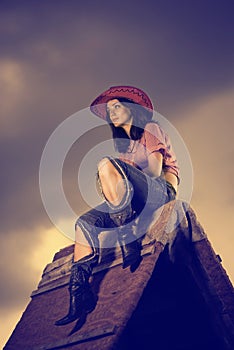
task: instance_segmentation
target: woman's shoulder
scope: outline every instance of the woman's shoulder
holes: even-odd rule
[[[145,126],[144,130],[151,133],[156,136],[159,134],[160,135],[162,135],[163,131],[158,123],[154,121],[149,121],[151,122],[148,122]]]
[[[158,123],[154,121],[151,121],[147,123],[144,130],[144,136],[146,140],[149,139],[155,138],[159,141],[165,144],[167,143],[167,135],[165,132]]]

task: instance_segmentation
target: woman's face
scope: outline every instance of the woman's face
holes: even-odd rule
[[[132,123],[132,117],[130,109],[125,106],[117,99],[114,99],[107,102],[107,111],[110,117],[111,122],[113,123],[115,127],[123,127]]]

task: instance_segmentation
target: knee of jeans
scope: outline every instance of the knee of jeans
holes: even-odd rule
[[[108,181],[110,178],[111,177],[118,174],[121,178],[125,179],[126,177],[126,169],[124,169],[124,167],[119,164],[118,159],[110,157],[105,157],[98,163],[97,170],[97,179],[100,187],[101,187],[102,181]]]
[[[111,162],[110,159],[110,157],[106,156],[104,157],[98,162],[97,167],[97,174],[99,175],[101,173],[105,172],[105,170]]]
[[[119,173],[123,178],[126,176],[126,172],[125,163],[123,162],[118,158],[108,156],[104,156],[99,162],[97,166],[97,171],[98,177],[100,172],[101,172],[105,173],[106,169],[108,172],[110,169],[109,165],[112,165]]]
[[[109,181],[112,175],[113,175],[117,172],[122,179],[126,181],[127,181],[126,168],[125,170],[124,165],[120,164],[119,159],[111,157],[105,156],[107,157],[102,158],[100,162],[98,163],[96,177],[97,188],[99,191],[103,199],[106,200],[102,187],[103,185],[103,181]]]

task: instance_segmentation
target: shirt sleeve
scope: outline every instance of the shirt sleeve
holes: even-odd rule
[[[162,132],[159,126],[155,123],[148,123],[145,128],[144,135],[145,141],[145,145],[148,156],[149,155],[152,153],[156,152],[160,152],[164,157],[166,153],[166,146],[164,140],[164,136],[163,138]]]

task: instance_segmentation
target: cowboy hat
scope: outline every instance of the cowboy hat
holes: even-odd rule
[[[106,108],[106,103],[110,100],[117,98],[125,98],[133,102],[142,106],[152,113],[153,109],[153,105],[150,99],[145,92],[138,88],[131,86],[115,86],[111,87],[102,93],[91,103],[90,108],[93,113],[99,117],[105,120],[106,120],[107,113]]]

